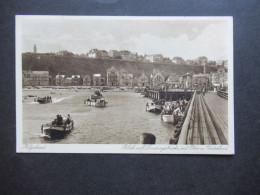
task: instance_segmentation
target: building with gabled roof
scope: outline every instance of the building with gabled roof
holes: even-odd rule
[[[58,74],[57,76],[56,74],[55,80],[55,84],[59,86],[64,86],[65,84],[65,75],[62,75]]]
[[[91,85],[91,81],[92,81],[90,76],[91,75],[87,74],[83,77],[83,85],[86,86],[90,86]]]
[[[112,66],[111,68],[107,70],[107,85],[110,86],[119,86],[119,79],[120,75],[116,68]]]
[[[153,69],[153,71],[150,77],[150,82],[152,86],[157,86],[159,84],[163,83],[167,80],[168,76],[168,74],[161,71],[157,69]]]
[[[143,72],[142,74],[138,79],[138,86],[140,87],[144,87],[149,86],[149,79]]]

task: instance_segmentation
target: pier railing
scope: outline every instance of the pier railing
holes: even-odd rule
[[[217,91],[217,95],[223,98],[228,99],[228,93],[224,91]]]
[[[189,107],[185,120],[182,126],[182,127],[178,141],[178,144],[183,144],[183,145],[187,143],[187,138],[189,126],[192,113],[193,106],[195,97],[196,95],[196,90],[194,93],[190,104]]]

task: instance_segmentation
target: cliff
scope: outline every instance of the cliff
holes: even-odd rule
[[[92,75],[96,73],[101,73],[105,78],[107,70],[113,66],[118,70],[122,69],[124,68],[129,74],[133,74],[135,77],[139,77],[143,72],[149,77],[153,69],[158,69],[165,72],[170,73],[175,73],[180,75],[189,72],[199,73],[203,73],[203,66],[197,66],[181,65],[170,63],[171,64],[161,63],[151,63],[147,62],[131,61],[112,59],[94,59],[82,57],[68,56],[60,56],[52,54],[45,54],[23,53],[22,56],[22,64],[23,70],[49,70],[51,76],[53,76],[59,73],[69,76],[73,74],[78,74],[83,75],[87,74]]]

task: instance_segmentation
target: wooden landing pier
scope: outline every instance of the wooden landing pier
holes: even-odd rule
[[[217,93],[211,92],[207,92],[204,96],[202,93],[198,94],[199,93],[194,92],[188,112],[183,124],[180,124],[181,128],[180,130],[179,137],[175,138],[175,144],[187,144],[192,145],[190,144],[199,145],[215,145],[213,144],[219,145],[228,144],[228,101],[224,98],[217,95]]]
[[[179,89],[161,90],[162,89],[158,90],[148,90],[147,92],[147,96],[153,99],[164,99],[166,101],[175,101],[179,99],[183,99],[190,100],[191,96],[194,91],[190,90]]]

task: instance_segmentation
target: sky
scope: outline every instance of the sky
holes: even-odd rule
[[[20,16],[21,25],[15,31],[21,36],[22,42],[22,52],[33,52],[33,45],[37,44],[37,52],[41,53],[56,52],[63,50],[67,50],[77,54],[84,54],[88,53],[90,49],[96,48],[102,50],[128,50],[132,52],[136,52],[140,55],[151,54],[160,54],[171,59],[177,55],[185,59],[195,59],[201,56],[205,56],[210,60],[222,60],[227,59],[232,47],[232,26],[230,22],[230,18],[188,17],[108,17],[99,17],[53,16]]]

